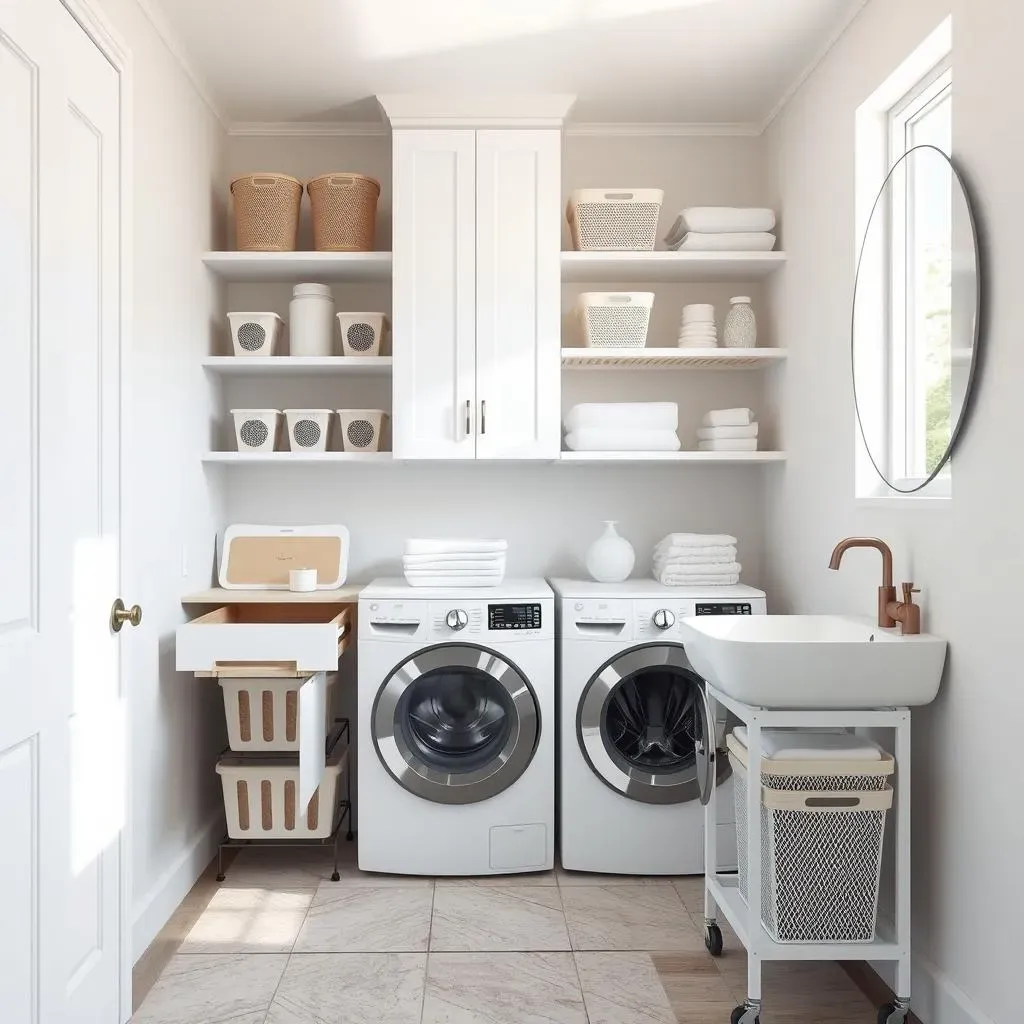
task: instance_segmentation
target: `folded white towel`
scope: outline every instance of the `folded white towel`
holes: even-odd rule
[[[683,547],[699,549],[732,546],[736,546],[738,542],[736,537],[729,535],[701,534],[693,533],[671,533],[658,542],[655,549],[657,551],[672,547]]]
[[[773,210],[765,208],[713,207],[693,207],[682,210],[665,237],[665,244],[671,249],[688,232],[715,233],[731,233],[770,232],[775,228],[776,218]]]
[[[504,576],[505,570],[503,566],[499,568],[479,570],[461,569],[445,571],[439,571],[424,569],[404,569],[404,574],[407,579],[418,578],[423,579],[427,578],[446,577],[460,578],[469,577],[491,578]]]
[[[458,588],[486,588],[498,586],[503,580],[503,575],[486,577],[470,575],[458,577],[432,574],[425,577],[411,576],[406,575],[406,579],[410,586],[415,587]]]
[[[739,584],[739,574],[725,575],[706,575],[671,573],[655,574],[655,579],[664,586],[725,586]]]
[[[670,402],[653,402],[649,403],[585,403],[574,406],[565,417],[565,430],[569,433],[588,428],[662,429],[674,431],[678,428],[678,404]]]
[[[689,575],[704,576],[725,576],[738,575],[742,569],[741,563],[733,561],[727,563],[707,562],[702,564],[652,563],[652,567],[657,575],[685,576]]]
[[[716,440],[736,438],[756,438],[758,434],[758,424],[754,422],[745,426],[722,426],[701,428],[697,430],[697,436],[699,440]]]
[[[761,734],[763,755],[767,758],[786,760],[852,760],[879,761],[883,755],[881,748],[871,741],[850,733],[813,730],[764,729]],[[748,743],[748,732],[746,726],[737,726],[734,730],[734,736],[746,747]]]
[[[724,438],[715,440],[701,440],[698,444],[698,450],[709,452],[749,452],[756,451],[758,446],[757,438]]]
[[[677,562],[684,564],[691,562],[697,563],[710,562],[730,562],[737,559],[737,547],[733,545],[699,548],[675,546],[664,549],[654,551],[653,559],[657,562]]]
[[[710,411],[704,415],[702,422],[707,427],[736,426],[745,426],[754,422],[752,409],[746,408],[730,408],[732,409],[714,410]]]
[[[452,563],[466,568],[471,564],[481,563],[489,566],[504,562],[507,554],[504,550],[499,552],[449,552],[430,554],[403,554],[403,564],[409,567],[431,567],[444,563]]]
[[[736,563],[737,555],[735,549],[725,549],[730,551],[730,554],[720,555],[692,554],[669,556],[653,556],[652,563],[656,568],[662,569],[670,567],[683,569],[687,566],[708,566],[731,565]],[[710,551],[717,549],[704,549]]]
[[[691,231],[684,235],[678,244],[671,247],[677,251],[736,251],[749,252],[770,251],[775,247],[776,235],[766,232],[711,233]]]
[[[618,428],[581,428],[566,435],[566,447],[574,451],[678,451],[681,446],[679,439],[675,432],[667,429],[633,430]]]
[[[493,559],[440,559],[429,561],[412,561],[408,555],[403,560],[403,569],[407,572],[420,572],[449,573],[460,574],[465,572],[504,571],[506,564],[505,556],[501,556]]]
[[[491,553],[508,551],[508,540],[479,539],[410,539],[405,542],[405,551],[406,555],[427,554],[433,555],[444,554]]]

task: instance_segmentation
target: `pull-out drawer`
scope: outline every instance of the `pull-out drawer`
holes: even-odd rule
[[[347,605],[301,604],[240,604],[217,608],[178,628],[176,636],[176,667],[180,671],[221,676],[286,676],[336,670],[347,643],[351,607]]]

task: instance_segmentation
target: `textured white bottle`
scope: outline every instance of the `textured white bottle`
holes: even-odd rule
[[[299,284],[294,287],[289,312],[289,332],[290,352],[291,356],[324,357],[333,355],[334,305],[330,286],[317,284]]]
[[[731,307],[725,319],[723,335],[725,347],[734,348],[746,348],[755,347],[757,334],[756,327],[756,319],[751,306],[749,297],[743,296],[738,296],[730,299]]]

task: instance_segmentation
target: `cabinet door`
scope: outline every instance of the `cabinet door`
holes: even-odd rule
[[[396,459],[473,459],[475,448],[475,131],[395,130],[394,135],[393,266],[393,447]]]
[[[560,450],[560,138],[558,130],[490,130],[477,132],[477,229],[476,326],[477,457],[492,459],[555,459]]]

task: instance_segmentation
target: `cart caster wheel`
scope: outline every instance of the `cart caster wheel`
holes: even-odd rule
[[[222,873],[220,873],[216,875],[216,881],[219,882],[223,882],[225,879],[225,875]]]
[[[879,1008],[877,1019],[878,1024],[905,1024],[908,1018],[909,1012],[909,1008],[905,1007],[901,1007],[894,1003],[890,1002]]]
[[[721,956],[723,952],[723,936],[720,927],[716,924],[712,924],[705,927],[705,946],[711,956],[716,958]]]
[[[757,1008],[743,1004],[735,1008],[732,1012],[730,1020],[730,1024],[760,1024],[760,1017]]]
[[[334,871],[331,876],[331,882],[340,882],[340,872]]]

